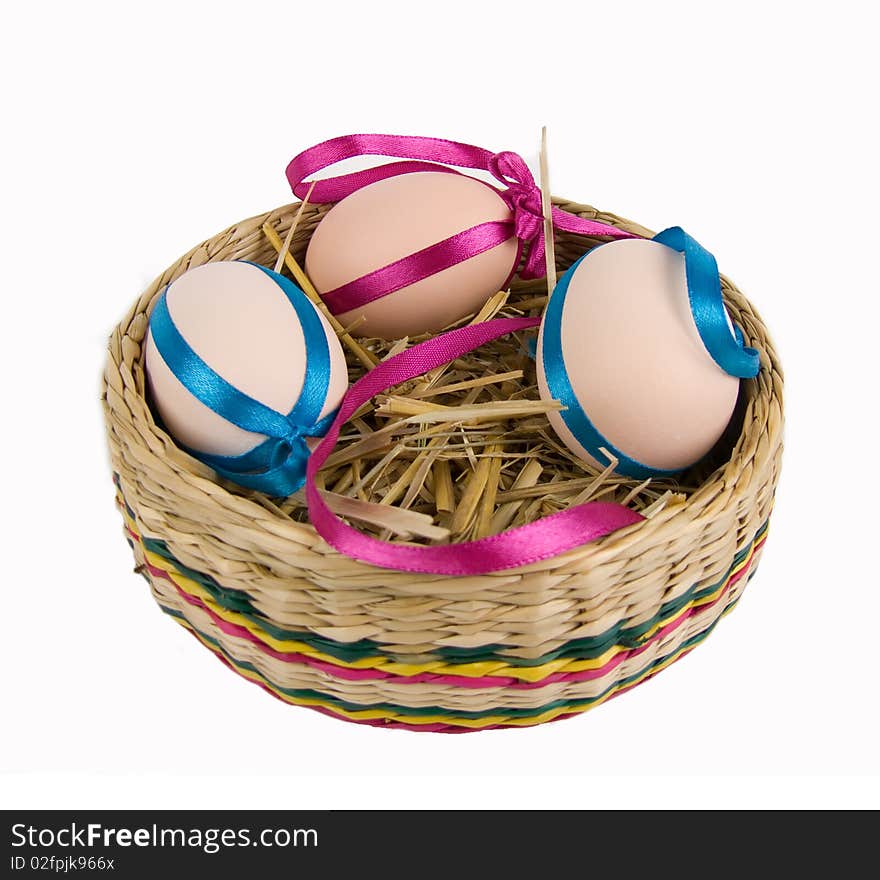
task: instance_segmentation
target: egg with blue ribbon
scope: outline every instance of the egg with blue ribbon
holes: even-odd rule
[[[149,400],[158,421],[182,448],[217,472],[221,477],[275,497],[287,496],[302,486],[310,449],[327,430],[349,385],[344,353],[330,324],[292,281],[260,265],[243,261],[217,261],[191,269],[169,284],[153,303],[145,347],[145,367]]]
[[[734,413],[742,380],[756,376],[761,365],[758,352],[745,346],[741,330],[733,325],[723,302],[715,257],[677,226],[648,239],[614,241],[596,247],[573,264],[553,290],[541,324],[536,356],[539,389],[542,400],[558,400],[564,408],[548,416],[557,435],[577,457],[603,468],[613,464],[617,473],[637,479],[674,475],[699,461],[719,442]]]

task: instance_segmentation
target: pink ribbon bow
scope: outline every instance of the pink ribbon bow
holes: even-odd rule
[[[507,188],[499,194],[512,210],[514,222],[514,234],[521,242],[529,244],[524,266],[520,272],[521,277],[528,279],[541,277],[545,274],[544,255],[545,250],[542,197],[541,191],[525,161],[516,153],[506,151],[492,155],[489,161],[487,170]]]
[[[485,251],[515,236],[526,256],[519,275],[526,280],[545,276],[545,247],[541,191],[525,161],[518,154],[508,151],[493,153],[479,147],[441,139],[394,135],[352,134],[325,141],[297,155],[288,165],[286,174],[294,194],[303,199],[311,187],[305,180],[314,173],[349,158],[366,155],[406,159],[318,181],[312,190],[311,201],[318,203],[337,201],[366,185],[397,175],[424,171],[459,173],[452,166],[489,172],[505,188],[497,191],[512,211],[512,222],[490,221],[470,228],[322,295],[329,308],[335,315],[354,309]],[[582,218],[552,207],[553,228],[592,237],[632,238],[636,236],[607,224]]]

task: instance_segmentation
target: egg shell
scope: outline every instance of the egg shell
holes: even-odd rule
[[[625,455],[652,469],[674,471],[689,467],[709,452],[722,435],[733,414],[739,390],[739,380],[723,371],[708,353],[700,337],[689,305],[684,256],[659,242],[635,239],[610,242],[592,250],[572,268],[561,316],[561,352],[574,395],[598,432]],[[548,416],[559,438],[578,456],[597,465],[596,459],[574,436],[559,412]],[[537,352],[538,385],[542,399],[551,400],[543,363],[545,327],[542,323]]]
[[[222,261],[204,264],[183,274],[168,287],[166,297],[169,313],[185,341],[212,369],[236,388],[279,412],[288,414],[302,391],[306,360],[305,340],[296,311],[271,275],[245,262]],[[145,367],[151,399],[168,431],[181,443],[196,451],[232,457],[250,450],[265,439],[264,435],[246,431],[222,418],[194,397],[171,372],[148,332],[145,353]],[[320,416],[327,415],[338,406],[348,387],[347,367],[339,341],[326,319],[316,310],[327,339],[331,365],[327,397]],[[302,293],[306,306],[315,308]]]
[[[359,189],[335,205],[320,222],[312,236],[305,258],[306,271],[318,291],[323,294],[474,226],[490,221],[510,221],[513,213],[495,189],[474,178],[460,174],[437,172],[416,172],[388,178]],[[497,246],[364,305],[337,315],[344,327],[364,318],[352,331],[357,335],[393,339],[441,329],[480,309],[487,299],[501,289],[514,271],[519,253],[518,241],[513,236]]]

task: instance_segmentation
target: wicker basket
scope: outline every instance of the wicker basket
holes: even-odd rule
[[[457,731],[531,725],[577,714],[646,680],[699,644],[737,600],[756,567],[767,530],[782,453],[782,371],[764,326],[750,304],[727,279],[721,279],[726,303],[748,344],[761,352],[761,373],[744,384],[740,430],[723,455],[694,473],[643,522],[547,561],[480,577],[417,575],[376,568],[338,554],[317,536],[295,499],[286,506],[218,481],[212,472],[179,449],[154,421],[145,400],[142,349],[151,304],[162,288],[189,268],[213,260],[245,259],[273,266],[277,255],[262,229],[267,221],[283,236],[299,205],[291,205],[237,224],[193,249],[157,278],[132,307],[110,338],[104,402],[117,497],[139,572],[145,576],[159,605],[229,666],[283,700],[356,722],[424,731]],[[516,282],[508,308],[538,315],[541,284]],[[305,207],[290,248],[300,259],[312,230],[329,207]],[[562,232],[555,243],[559,269],[565,269],[593,243]],[[586,206],[557,200],[562,209],[643,234],[649,230]],[[352,357],[352,376],[364,370]]]

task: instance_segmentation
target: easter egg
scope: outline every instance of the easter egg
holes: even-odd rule
[[[684,256],[666,245],[652,240],[631,239],[602,244],[577,261],[560,280],[549,301],[540,330],[537,353],[538,389],[543,400],[559,400],[567,409],[549,414],[552,426],[563,443],[580,458],[605,468],[611,461],[599,450],[603,447],[619,459],[617,472],[639,478],[677,472],[691,465],[707,454],[721,437],[732,417],[739,391],[739,379],[723,370],[713,359],[700,336],[690,304]]]
[[[281,435],[297,433],[285,420],[301,416],[315,423],[335,411],[348,387],[346,362],[336,335],[326,320],[293,282],[265,268],[245,262],[211,262],[189,270],[170,284],[154,305],[145,346],[145,369],[150,400],[168,433],[195,454],[228,457],[243,456],[267,441],[267,435],[252,429],[262,423],[250,410],[254,410]],[[310,396],[320,398],[299,402],[308,378]],[[311,425],[302,426],[308,438]]]
[[[479,310],[488,298],[504,287],[516,267],[520,248],[512,233],[506,240],[444,268],[433,269],[431,262],[437,255],[424,254],[423,270],[413,273],[412,266],[392,265],[480,224],[512,221],[511,210],[495,189],[467,175],[427,171],[389,177],[359,189],[341,200],[324,216],[311,237],[305,260],[307,273],[332,313],[357,335],[391,339],[439,330]]]

